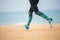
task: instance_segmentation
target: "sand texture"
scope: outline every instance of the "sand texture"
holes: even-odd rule
[[[24,30],[22,27],[24,24],[23,25],[19,24],[21,25],[10,25],[0,26],[0,40],[60,40],[60,24],[53,24],[53,27],[51,28],[50,29],[49,24],[31,24],[30,27],[29,31]]]

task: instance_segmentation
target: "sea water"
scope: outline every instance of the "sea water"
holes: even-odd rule
[[[0,12],[0,25],[15,24],[22,23],[27,23],[28,21],[28,12],[27,11],[25,12]],[[53,22],[56,23],[60,23],[60,10],[47,10],[49,11],[46,10],[44,11],[40,11],[44,13],[49,17],[53,18]],[[47,21],[43,18],[39,16],[34,13],[33,14],[33,18],[31,23],[39,23],[37,24],[42,23],[48,23],[48,21]]]

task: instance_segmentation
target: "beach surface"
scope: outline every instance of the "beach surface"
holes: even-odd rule
[[[54,27],[50,28],[49,25],[50,24],[32,24],[30,25],[30,29],[27,31],[22,28],[23,25],[24,27],[24,24],[16,24],[12,25],[1,25],[0,28],[0,40],[60,40],[60,24],[55,24],[51,25]]]

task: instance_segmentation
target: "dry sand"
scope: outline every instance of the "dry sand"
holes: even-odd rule
[[[53,24],[53,28],[49,28],[49,24],[31,24],[30,27],[29,31],[24,30],[22,27],[24,25],[10,25],[0,26],[0,40],[60,40],[60,24]]]

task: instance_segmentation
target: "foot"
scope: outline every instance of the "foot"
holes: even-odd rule
[[[53,25],[52,18],[50,18],[48,19],[50,26],[51,29],[52,27],[52,23]]]
[[[27,25],[26,25],[22,27],[26,30],[29,30],[29,26]]]

